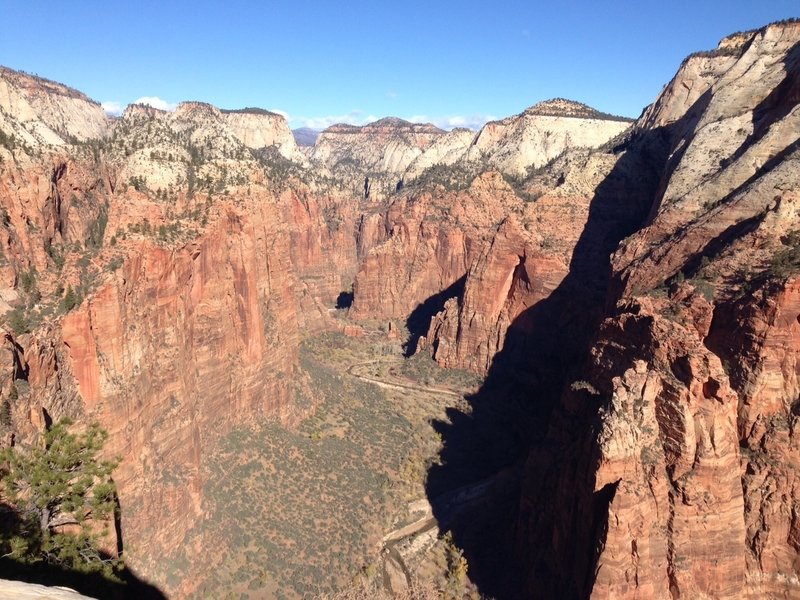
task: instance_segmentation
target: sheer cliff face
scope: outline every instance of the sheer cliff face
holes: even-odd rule
[[[487,239],[487,233],[499,224],[519,201],[499,174],[491,173],[476,179],[469,189],[461,193],[426,192],[405,194],[397,198],[383,214],[367,215],[363,218],[359,233],[362,251],[354,287],[355,296],[352,312],[355,318],[405,318],[428,298],[452,287],[463,277],[476,255],[477,247]]]
[[[598,147],[628,128],[630,121],[602,114],[582,104],[565,100],[550,100],[538,104],[515,116],[488,123],[478,132],[457,128],[447,133],[429,124],[414,124],[395,118],[388,118],[360,127],[348,125],[334,125],[321,133],[309,155],[312,162],[320,171],[354,191],[368,193],[364,185],[364,176],[371,178],[370,199],[385,200],[397,189],[398,182],[408,183],[417,180],[428,186],[430,170],[455,168],[475,174],[490,169],[515,178],[524,178],[529,170],[539,168],[569,149]]]
[[[311,156],[312,160],[333,169],[341,161],[351,161],[358,164],[363,172],[387,173],[400,176],[412,161],[429,147],[445,132],[430,124],[416,124],[395,118],[386,118],[361,127],[341,124],[332,126],[322,132],[315,143]]]
[[[189,101],[171,113],[134,105],[112,123],[92,101],[68,87],[0,69],[0,129],[13,140],[0,145],[0,310],[6,313],[6,356],[0,376],[3,397],[19,394],[10,409],[17,439],[29,439],[51,419],[67,415],[99,420],[110,433],[108,452],[124,458],[118,472],[127,560],[171,592],[158,557],[173,552],[203,515],[204,467],[218,437],[236,425],[268,418],[291,424],[314,407],[298,403],[297,347],[302,333],[340,327],[328,316],[338,294],[353,285],[352,319],[404,319],[419,351],[429,352],[438,363],[491,376],[522,372],[543,418],[527,458],[514,543],[524,596],[538,597],[655,598],[800,596],[797,567],[800,550],[798,420],[800,329],[800,25],[789,22],[724,39],[717,51],[691,56],[634,127],[572,102],[549,101],[474,133],[386,119],[365,127],[336,126],[323,133],[307,157],[299,152],[283,118],[260,110],[228,111]]]
[[[375,201],[385,199],[396,190],[410,164],[444,135],[444,131],[430,124],[418,124],[390,117],[362,126],[338,124],[325,129],[318,137],[313,147],[307,149],[310,161],[316,171],[325,177],[343,187],[351,194]]]
[[[465,154],[465,160],[478,161],[485,160],[490,167],[517,177],[525,176],[529,168],[540,168],[570,148],[596,148],[627,129],[631,123],[627,120],[606,118],[585,105],[565,100],[551,100],[535,105],[519,115],[487,124],[481,131]]]
[[[462,300],[470,306],[449,303],[427,338],[436,345],[435,356],[442,366],[463,367],[485,374],[495,353],[501,349],[508,325],[522,312],[550,294],[567,274],[573,251],[587,219],[591,195],[617,161],[612,152],[591,154],[584,146],[600,145],[630,126],[625,122],[590,117],[599,114],[581,104],[565,101],[549,101],[503,121],[488,124],[477,134],[456,130],[439,137],[405,172],[411,183],[402,193],[392,196],[388,206],[364,217],[359,232],[361,252],[353,313],[356,318],[405,318],[419,306],[426,310],[460,294],[455,283],[467,288]],[[517,176],[558,156],[562,155],[546,173]],[[526,269],[536,270],[535,281],[523,281],[529,274]],[[586,139],[574,135],[578,129],[587,133]],[[463,332],[457,339],[453,338],[457,329]],[[633,219],[639,214],[633,206]],[[451,333],[439,335],[445,328]]]
[[[296,358],[298,328],[288,236],[281,232],[281,218],[275,206],[264,203],[260,206],[217,206],[204,233],[191,243],[174,250],[139,241],[122,267],[83,304],[65,316],[61,333],[66,361],[75,378],[84,409],[102,422],[112,436],[108,451],[127,457],[116,474],[126,515],[126,531],[136,562],[150,572],[157,563],[158,547],[166,554],[182,543],[183,534],[202,514],[202,468],[218,434],[234,424],[256,419],[290,419],[305,409],[294,404],[290,380]]]
[[[798,558],[795,471],[800,464],[795,437],[800,335],[797,270],[798,137],[800,110],[800,25],[775,25],[724,43],[716,54],[690,57],[641,121],[626,151],[664,155],[660,178],[648,201],[653,205],[643,228],[623,241],[612,258],[608,305],[613,307],[598,330],[584,370],[562,398],[545,445],[530,454],[519,545],[529,570],[528,589],[601,598],[670,597],[733,598],[799,594],[795,570]],[[562,456],[581,457],[567,468]]]
[[[246,109],[237,111],[221,111],[225,123],[239,141],[249,148],[256,149],[271,146],[277,146],[281,154],[290,160],[303,161],[304,156],[297,145],[293,135],[285,119],[280,115],[266,111],[255,109]]]
[[[109,122],[101,106],[81,93],[64,85],[33,76],[0,67],[0,123],[7,134],[13,134],[30,147],[43,143],[57,146],[64,145],[72,139],[82,141],[104,137],[108,130]]]
[[[0,199],[2,203],[0,299],[7,313],[4,342],[8,350],[0,381],[3,397],[18,393],[10,408],[18,440],[28,438],[50,418],[98,419],[110,436],[106,451],[123,459],[115,474],[124,513],[123,540],[128,564],[167,588],[160,560],[182,546],[185,533],[203,518],[204,467],[218,437],[235,426],[270,419],[290,424],[314,408],[296,401],[295,391],[306,385],[296,366],[300,332],[332,327],[328,309],[355,270],[354,207],[339,206],[347,199],[331,193],[314,194],[289,172],[298,165],[285,160],[295,144],[284,121],[277,115],[226,113],[202,103],[184,103],[173,113],[133,106],[113,125],[99,111],[100,135],[85,122],[100,108],[73,90],[3,71],[0,86],[13,101],[0,126],[14,140],[0,148]],[[247,150],[264,142],[276,145],[278,154],[266,156]],[[48,132],[71,137],[55,139]]]

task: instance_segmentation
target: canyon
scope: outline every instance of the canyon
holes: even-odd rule
[[[307,520],[296,547],[315,544],[360,568],[379,558],[382,533],[405,526],[387,517],[408,499],[425,500],[451,543],[425,541],[431,553],[457,550],[466,561],[473,591],[497,598],[800,598],[800,536],[797,421],[800,411],[800,22],[788,21],[728,36],[716,49],[687,56],[670,83],[635,122],[564,99],[546,101],[472,132],[386,118],[364,126],[333,125],[308,146],[298,146],[283,116],[259,109],[224,110],[201,102],[183,102],[172,112],[134,104],[114,119],[89,97],[59,83],[0,67],[0,296],[5,352],[0,368],[4,446],[33,444],[52,420],[97,421],[110,433],[105,453],[122,458],[114,475],[123,517],[118,541],[130,570],[171,597],[200,597],[245,584],[219,573],[257,573],[263,560],[253,524],[264,520],[260,500],[280,501],[281,481],[334,512],[346,496],[318,481],[344,474],[366,490],[341,516],[341,523],[369,522],[353,541],[314,536],[325,527],[346,534],[299,504],[280,507]],[[315,591],[270,574],[251,597],[296,598]],[[309,563],[327,589],[347,584],[339,563]],[[453,512],[453,493],[481,489],[474,506]],[[252,523],[238,538],[225,538],[226,519]],[[239,514],[225,514],[224,507],[241,493],[236,481],[247,482]],[[390,389],[376,397],[375,383]]]

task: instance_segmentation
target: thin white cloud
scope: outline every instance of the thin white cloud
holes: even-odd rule
[[[289,113],[283,110],[274,108],[272,108],[268,111],[281,115],[287,122],[290,121],[290,117]]]
[[[496,120],[495,115],[482,115],[476,114],[467,116],[457,115],[453,115],[441,117],[429,117],[425,115],[414,115],[408,118],[409,121],[417,123],[431,123],[442,129],[449,130],[457,127],[478,130],[489,121]]]
[[[141,104],[150,106],[157,109],[168,111],[173,111],[177,108],[177,103],[171,103],[155,96],[147,96],[139,98],[132,103],[137,104]]]
[[[378,117],[371,114],[366,114],[362,111],[358,110],[354,110],[346,114],[322,116],[323,117],[298,117],[294,120],[301,127],[306,127],[319,130],[324,129],[332,125],[342,123],[354,125],[363,125],[378,120]]]
[[[112,116],[119,116],[122,114],[123,108],[122,104],[117,101],[106,101],[101,103],[101,106],[105,113]]]
[[[391,90],[387,92],[386,95],[389,99],[396,99],[397,97],[397,92]]]

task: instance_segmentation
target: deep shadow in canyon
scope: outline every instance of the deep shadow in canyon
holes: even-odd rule
[[[611,488],[594,492],[593,467],[596,451],[591,434],[600,400],[579,394],[564,394],[580,376],[601,321],[614,306],[622,283],[612,281],[610,258],[620,241],[646,224],[677,161],[669,158],[679,139],[691,132],[711,97],[706,92],[682,119],[662,128],[636,131],[624,144],[609,150],[621,155],[592,198],[588,218],[574,250],[567,276],[551,295],[524,311],[513,322],[480,390],[468,399],[472,410],[467,414],[451,408],[448,422],[437,421],[433,424],[444,440],[439,462],[429,469],[425,490],[443,530],[449,529],[468,561],[470,578],[484,595],[500,600],[523,598],[587,598],[591,592],[598,553],[604,538],[608,507],[615,490]],[[463,511],[453,510],[451,491],[495,476],[482,499]],[[436,296],[418,308],[435,302]]]
[[[404,346],[404,357],[410,357],[416,353],[420,338],[427,334],[432,318],[444,309],[445,302],[452,298],[458,298],[463,295],[466,278],[465,274],[447,288],[438,293],[431,296],[415,308],[406,320],[406,326],[411,335]]]
[[[343,291],[338,294],[336,301],[335,308],[338,309],[347,309],[351,307],[354,299],[354,294],[352,290],[350,291]]]

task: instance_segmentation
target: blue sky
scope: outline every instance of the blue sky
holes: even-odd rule
[[[800,14],[799,0],[676,0],[655,2],[567,0],[529,1],[397,2],[342,0],[335,2],[178,1],[0,0],[0,64],[64,82],[113,108],[146,97],[169,106],[183,100],[203,100],[224,108],[254,106],[286,112],[292,126],[322,127],[337,121],[361,123],[387,115],[434,122],[442,126],[479,125],[485,120],[518,113],[534,103],[552,97],[569,97],[608,112],[635,117],[652,101],[689,52],[713,48],[724,35]]]

